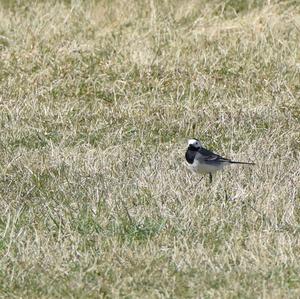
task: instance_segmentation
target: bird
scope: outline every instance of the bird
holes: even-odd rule
[[[215,173],[217,171],[222,170],[225,165],[233,164],[256,165],[252,162],[246,162],[234,161],[230,159],[225,158],[209,150],[204,148],[199,140],[194,138],[188,140],[188,147],[186,151],[185,156],[189,169],[193,172],[198,173],[209,174],[209,180],[212,184],[212,173]]]

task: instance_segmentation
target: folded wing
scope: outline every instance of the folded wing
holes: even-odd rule
[[[211,151],[204,148],[200,148],[198,152],[202,157],[202,159],[208,162],[221,162],[219,163],[226,162],[230,162],[230,160],[214,153]]]

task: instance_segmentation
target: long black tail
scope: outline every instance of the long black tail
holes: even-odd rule
[[[230,160],[229,162],[233,164],[238,164],[251,165],[255,165],[255,163],[250,162],[246,162],[234,161]]]

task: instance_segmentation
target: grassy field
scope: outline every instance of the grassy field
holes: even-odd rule
[[[132,1],[8,1],[0,0],[0,146],[0,298],[300,298],[300,198],[299,194],[300,124],[300,7],[299,1],[207,1]],[[233,166],[214,176],[213,185],[187,171],[184,161],[184,155],[189,137],[199,138],[206,147],[232,159],[257,162],[255,167]]]

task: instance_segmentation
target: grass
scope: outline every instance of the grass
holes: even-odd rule
[[[300,7],[297,1],[94,1],[2,1],[0,5],[0,146],[0,296],[4,298],[298,298],[300,290],[300,208],[299,203],[300,61]],[[189,173],[184,165],[186,139],[197,136],[205,146],[233,159],[257,162],[255,167],[234,166],[215,176],[212,186]]]

